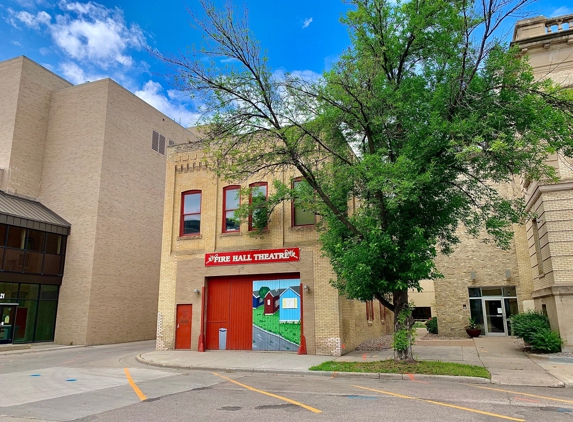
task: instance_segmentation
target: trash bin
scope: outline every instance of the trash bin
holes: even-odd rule
[[[220,328],[219,331],[219,350],[226,350],[226,345],[227,329],[225,328]]]

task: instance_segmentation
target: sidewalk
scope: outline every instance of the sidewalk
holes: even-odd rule
[[[491,375],[491,384],[511,386],[535,386],[554,387],[573,386],[573,359],[567,358],[547,358],[527,355],[515,346],[516,339],[508,337],[478,337],[472,343],[462,341],[460,347],[449,342],[445,345],[416,345],[412,348],[416,359],[462,363],[487,367]],[[375,352],[351,352],[340,357],[305,355],[277,352],[231,351],[224,350],[208,351],[203,353],[179,350],[155,351],[141,354],[137,358],[140,362],[155,366],[175,368],[226,371],[288,373],[318,375],[322,373],[308,370],[311,366],[332,360],[344,362],[353,361],[372,361],[393,358],[393,349]],[[401,374],[386,377],[402,379]],[[364,376],[365,374],[351,373],[356,376]],[[451,380],[457,377],[447,377]],[[344,376],[353,376],[350,373]]]

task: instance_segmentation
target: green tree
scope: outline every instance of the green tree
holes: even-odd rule
[[[266,286],[262,286],[259,290],[259,295],[262,300],[270,290],[270,288]]]
[[[202,141],[217,163],[216,172],[234,182],[258,173],[293,167],[305,178],[296,191],[297,203],[320,216],[320,240],[337,276],[333,284],[346,297],[364,300],[377,299],[396,315],[408,315],[408,288],[420,289],[419,280],[441,277],[434,263],[438,252],[448,254],[458,242],[458,229],[464,227],[472,235],[482,234],[502,248],[510,244],[513,224],[526,218],[522,197],[501,194],[497,186],[515,182],[514,178],[556,180],[555,171],[543,161],[552,152],[572,156],[573,108],[569,93],[548,80],[536,81],[525,57],[495,36],[503,23],[531,1],[527,0],[411,0],[406,2],[382,0],[349,0],[350,8],[342,22],[348,27],[352,44],[331,69],[315,81],[273,73],[248,27],[246,16],[240,18],[230,4],[219,10],[206,0],[202,0],[203,16],[193,15],[195,26],[205,34],[205,46],[186,55],[158,55],[177,69],[179,85],[205,103]],[[277,180],[265,204],[269,214],[275,205],[296,196],[290,186]],[[395,333],[409,332],[413,322],[411,316],[395,319]],[[412,359],[411,348],[402,346],[394,352],[397,359]],[[242,218],[255,211],[254,204],[244,204]],[[221,67],[220,57],[233,59]]]

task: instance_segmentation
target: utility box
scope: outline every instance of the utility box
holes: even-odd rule
[[[219,331],[219,350],[226,350],[226,346],[227,330],[226,328],[220,328]]]

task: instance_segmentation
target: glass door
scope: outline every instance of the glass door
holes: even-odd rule
[[[504,307],[503,300],[499,299],[488,299],[484,298],[484,304],[485,322],[486,334],[493,335],[507,335],[506,328]]]
[[[11,344],[13,341],[15,317],[16,310],[17,304],[0,304],[0,344]]]

